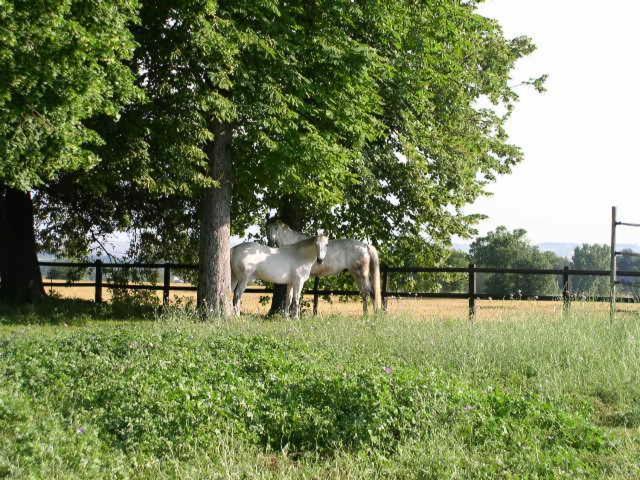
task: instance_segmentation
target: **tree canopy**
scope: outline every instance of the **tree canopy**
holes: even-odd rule
[[[40,217],[39,212],[34,213],[31,194],[34,189],[45,189],[70,172],[87,172],[101,162],[94,149],[106,141],[87,122],[95,116],[117,117],[122,106],[140,97],[141,92],[134,83],[134,76],[128,64],[135,46],[130,26],[137,18],[138,3],[134,0],[119,0],[111,2],[88,0],[68,0],[60,2],[30,1],[5,1],[0,3],[0,298],[13,301],[33,301],[44,295],[36,254],[37,247],[33,222]],[[68,230],[68,237],[78,238],[87,234],[86,230],[74,232]]]
[[[149,145],[149,169],[129,168],[133,183],[159,187],[161,209],[147,204],[152,215],[140,208],[135,224],[153,231],[144,250],[161,256],[174,243],[185,245],[184,234],[195,240],[199,231],[193,190],[206,183],[204,144],[212,138],[207,118],[220,118],[233,123],[233,231],[241,236],[249,225],[262,223],[268,211],[287,205],[300,209],[304,228],[325,227],[332,235],[367,238],[390,248],[400,235],[410,238],[409,242],[446,243],[452,234],[470,234],[478,217],[462,214],[462,207],[482,194],[484,186],[523,158],[519,149],[509,144],[503,125],[517,98],[510,76],[515,61],[534,50],[528,38],[505,39],[497,22],[478,15],[474,5],[455,2],[430,2],[417,6],[410,2],[261,2],[233,2],[217,5],[207,2],[143,2],[139,26],[134,29],[138,43],[135,64],[150,102],[122,116],[134,120],[138,128],[123,122],[127,131],[138,130]],[[129,149],[120,158],[143,156]],[[172,195],[173,201],[166,206],[161,199]]]
[[[227,243],[216,243],[204,261],[202,240],[222,225],[241,236],[249,225],[261,225],[268,211],[294,210],[302,228],[324,227],[333,237],[346,236],[370,240],[392,259],[407,245],[416,247],[414,256],[438,258],[454,234],[469,235],[479,216],[463,214],[462,208],[484,193],[484,187],[523,158],[520,150],[509,143],[504,125],[518,98],[511,75],[515,62],[535,48],[527,37],[506,39],[497,21],[479,15],[476,2],[296,1],[164,1],[76,2],[69,0],[56,8],[42,4],[50,15],[16,1],[5,13],[16,49],[7,44],[0,58],[8,67],[8,90],[3,93],[6,130],[0,132],[0,146],[7,159],[0,169],[0,181],[24,189],[36,189],[36,215],[44,244],[52,250],[79,254],[104,234],[126,229],[134,235],[137,256],[192,261],[200,250],[200,264],[208,263]],[[59,128],[51,132],[40,115],[51,115]],[[217,208],[231,209],[212,224],[202,223],[218,213]],[[11,133],[23,127],[34,137],[14,138]],[[43,101],[35,107],[24,99],[32,97]],[[14,169],[20,157],[29,168]],[[21,84],[26,95],[15,94]]]
[[[138,2],[134,0],[119,0],[107,2],[96,0],[68,0],[59,2],[7,1],[0,5],[0,183],[24,192],[37,188],[57,179],[61,173],[90,170],[101,160],[89,147],[103,143],[103,139],[83,121],[99,114],[117,116],[122,105],[134,99],[140,94],[133,81],[134,76],[126,62],[132,56],[135,44],[128,26],[137,19]]]

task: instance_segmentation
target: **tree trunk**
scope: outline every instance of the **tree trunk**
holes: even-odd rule
[[[304,211],[300,208],[296,208],[295,206],[298,202],[291,198],[286,198],[281,201],[281,205],[278,210],[277,217],[295,230],[302,231]],[[269,316],[285,313],[286,289],[286,285],[273,284],[274,292],[272,297],[272,301],[270,309],[268,313]]]
[[[4,285],[8,276],[8,233],[9,229],[6,217],[6,188],[0,184],[0,300],[2,300],[4,296]]]
[[[225,124],[215,124],[212,129],[215,139],[207,145],[206,152],[208,157],[209,175],[221,185],[205,190],[201,203],[199,258],[199,276],[197,296],[197,305],[205,317],[218,316],[227,317],[231,312],[231,305],[229,296],[231,285],[230,254],[230,222],[232,183],[232,166],[231,151],[232,131],[230,126]]]
[[[30,193],[26,193],[12,188],[0,186],[0,299],[13,303],[24,303],[37,301],[45,296],[40,270],[38,264],[35,236],[33,206]]]

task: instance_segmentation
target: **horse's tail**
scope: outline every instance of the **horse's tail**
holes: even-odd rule
[[[379,256],[377,250],[374,246],[368,245],[368,251],[370,258],[370,269],[371,283],[373,287],[373,291],[374,309],[379,312],[382,308],[381,282],[380,277],[380,267]]]
[[[235,292],[236,287],[238,282],[238,280],[235,274],[234,263],[234,255],[233,257],[234,252],[234,248],[231,248],[230,257],[230,262],[231,280],[230,289],[231,287],[231,292]]]
[[[233,270],[232,268],[231,273],[231,281],[230,288],[231,286],[231,291],[234,292],[238,282]]]

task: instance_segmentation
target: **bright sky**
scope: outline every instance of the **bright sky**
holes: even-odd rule
[[[498,19],[509,37],[525,34],[533,38],[539,50],[519,63],[513,83],[548,72],[547,92],[541,95],[526,88],[508,127],[512,141],[523,148],[526,160],[510,175],[502,177],[489,188],[495,196],[481,199],[468,211],[482,213],[491,217],[480,225],[481,235],[499,225],[526,229],[533,243],[552,242],[608,243],[610,235],[610,212],[612,204],[618,206],[618,216],[626,221],[640,223],[640,165],[638,158],[640,99],[640,65],[638,60],[640,0],[488,0],[481,8],[482,14]],[[640,243],[640,229],[618,228],[619,243]]]

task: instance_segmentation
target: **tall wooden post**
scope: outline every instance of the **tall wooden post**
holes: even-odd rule
[[[614,321],[616,310],[616,286],[617,280],[616,271],[617,267],[616,256],[616,238],[617,216],[617,210],[614,205],[612,209],[611,236],[610,256],[610,321]]]
[[[474,263],[470,263],[468,268],[469,290],[468,295],[469,293],[469,321],[474,323],[476,315],[476,301],[477,287],[476,270],[475,272],[476,266]]]

